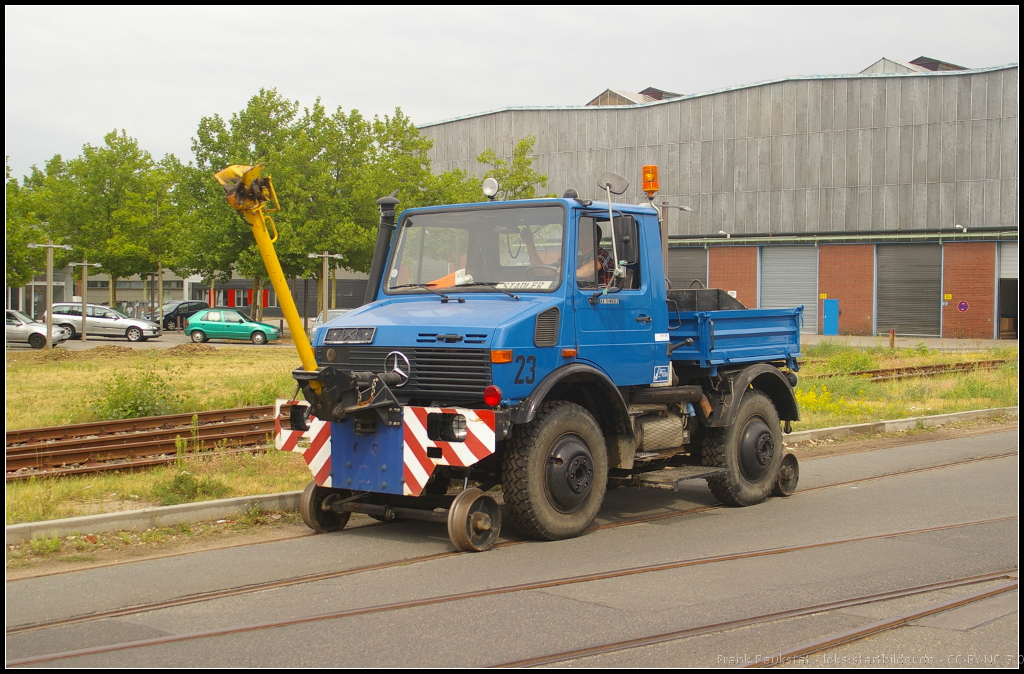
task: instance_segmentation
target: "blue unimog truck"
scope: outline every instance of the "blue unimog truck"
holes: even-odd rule
[[[385,520],[400,518],[447,522],[452,543],[460,550],[487,550],[498,536],[503,512],[489,491],[500,485],[506,511],[519,533],[541,540],[579,536],[592,523],[610,486],[677,488],[686,479],[705,479],[715,497],[728,506],[745,506],[794,491],[799,471],[794,457],[783,452],[782,429],[800,417],[794,394],[802,309],[748,309],[724,291],[700,287],[672,288],[666,278],[664,255],[668,242],[655,204],[611,203],[611,192],[622,193],[626,179],[606,173],[601,184],[608,202],[566,197],[408,209],[397,218],[395,195],[378,200],[382,217],[364,305],[318,328],[313,339],[317,368],[293,371],[306,399],[283,404],[278,447],[303,452],[315,477],[301,498],[304,522],[318,533],[342,529],[354,511]]]

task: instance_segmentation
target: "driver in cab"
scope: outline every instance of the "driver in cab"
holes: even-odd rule
[[[597,282],[596,287],[605,287],[610,283],[614,273],[614,262],[611,254],[598,244],[595,255],[595,238],[591,236],[581,226],[577,258],[577,281],[581,287],[595,287],[595,268],[597,273]],[[529,227],[522,227],[520,231],[520,236],[526,247],[532,265],[545,265],[537,251],[532,232]],[[603,237],[603,231],[599,225],[595,225],[597,241]]]

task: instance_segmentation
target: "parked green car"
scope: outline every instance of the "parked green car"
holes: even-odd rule
[[[202,343],[210,339],[225,339],[250,340],[255,344],[261,344],[281,338],[281,330],[271,325],[254,321],[236,310],[219,308],[200,311],[188,318],[185,334],[190,337],[193,342]]]

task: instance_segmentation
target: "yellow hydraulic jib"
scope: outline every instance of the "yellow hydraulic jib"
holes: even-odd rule
[[[261,163],[255,166],[233,165],[215,174],[217,181],[224,187],[228,204],[238,211],[249,224],[251,228],[272,285],[276,293],[304,369],[311,372],[317,369],[315,354],[310,344],[273,245],[277,238],[277,232],[272,219],[265,213],[278,212],[280,207],[269,176],[261,178],[260,173],[265,165]],[[320,382],[310,381],[310,387],[319,394],[321,386]],[[273,201],[274,209],[265,208],[269,201]],[[275,231],[272,238],[269,232],[267,224]]]

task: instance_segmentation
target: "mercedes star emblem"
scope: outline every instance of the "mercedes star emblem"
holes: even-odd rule
[[[385,369],[399,375],[400,381],[395,387],[402,387],[408,382],[411,370],[410,362],[406,355],[398,351],[391,351],[385,358]]]

